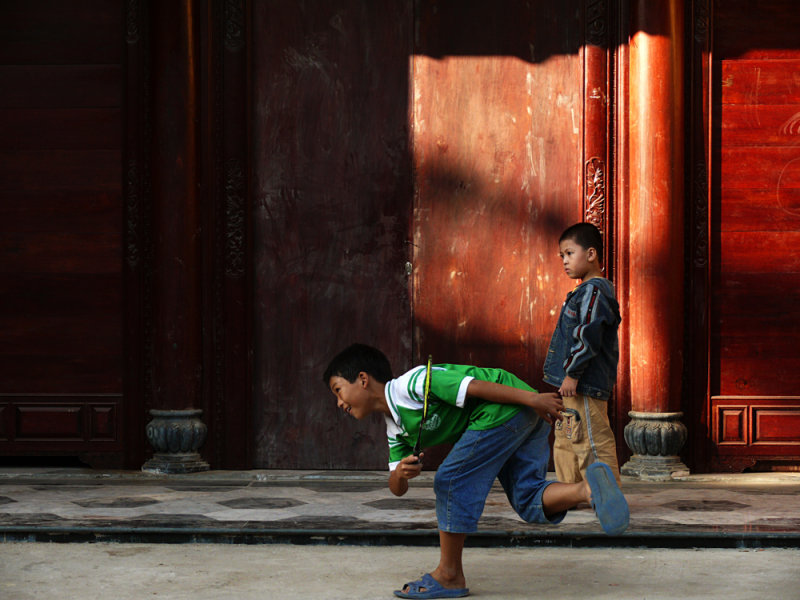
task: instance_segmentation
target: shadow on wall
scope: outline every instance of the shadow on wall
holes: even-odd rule
[[[538,386],[544,353],[563,296],[571,284],[562,275],[555,253],[557,236],[564,227],[580,219],[581,69],[578,52],[585,38],[583,1],[486,3],[393,1],[378,3],[339,0],[307,9],[304,3],[253,3],[254,281],[254,396],[255,466],[270,468],[385,468],[385,436],[382,422],[356,423],[342,419],[319,377],[331,355],[355,340],[383,348],[398,374],[430,351],[436,360],[471,362],[505,367]],[[486,57],[478,61],[449,60],[445,57]]]

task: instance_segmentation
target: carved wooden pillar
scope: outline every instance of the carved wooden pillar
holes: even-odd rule
[[[150,54],[152,127],[150,157],[153,239],[152,243],[153,323],[152,343],[153,363],[153,420],[147,426],[147,438],[156,451],[154,457],[143,466],[143,470],[170,473],[206,470],[209,466],[200,457],[198,449],[205,440],[206,426],[200,419],[202,364],[201,278],[200,151],[200,106],[199,23],[198,0],[150,2]]]
[[[669,478],[675,471],[687,471],[677,456],[688,434],[681,421],[680,399],[683,364],[683,292],[684,270],[683,163],[684,159],[683,62],[683,0],[633,0],[631,7],[631,38],[629,48],[629,295],[631,422],[625,427],[625,439],[634,455],[622,468],[623,474],[646,478]]]

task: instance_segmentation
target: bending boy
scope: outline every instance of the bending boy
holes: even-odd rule
[[[394,594],[402,598],[437,598],[460,597],[468,594],[461,560],[466,534],[475,532],[487,497],[495,478],[499,479],[514,510],[527,522],[555,524],[563,520],[566,510],[581,502],[592,502],[605,532],[612,534],[622,533],[628,525],[628,506],[607,465],[598,462],[587,473],[586,481],[570,484],[547,481],[550,424],[559,418],[564,407],[557,393],[540,394],[508,371],[453,364],[437,364],[432,367],[427,418],[422,427],[424,447],[452,442],[453,448],[437,471],[434,482],[440,542],[440,563],[434,570]],[[394,379],[389,362],[383,352],[369,346],[354,344],[332,359],[322,378],[337,398],[337,406],[358,420],[375,413],[382,413],[386,419],[390,466],[389,489],[400,497],[407,492],[409,480],[419,475],[422,467],[420,457],[412,455],[422,419],[426,366],[417,367]]]

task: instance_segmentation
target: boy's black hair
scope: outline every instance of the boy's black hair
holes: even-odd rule
[[[332,376],[339,376],[352,383],[357,379],[358,373],[363,371],[380,383],[385,383],[392,379],[391,367],[389,361],[383,352],[371,346],[355,343],[343,350],[332,359],[323,375],[323,382],[328,386]]]
[[[562,233],[559,239],[559,244],[565,240],[573,240],[585,250],[591,248],[595,249],[601,261],[603,257],[603,240],[602,235],[597,227],[590,223],[582,222],[571,226]]]

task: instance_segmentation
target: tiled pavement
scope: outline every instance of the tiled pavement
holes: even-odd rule
[[[0,540],[172,542],[384,544],[433,545],[438,543],[431,472],[413,481],[408,495],[397,499],[387,490],[385,473],[326,471],[216,471],[183,475],[159,476],[137,472],[100,472],[87,469],[42,469],[0,468]],[[762,547],[800,547],[800,473],[735,475],[691,475],[669,482],[644,482],[623,477],[623,488],[632,511],[629,531],[615,539],[604,535],[590,508],[574,509],[559,526],[530,525],[520,520],[510,507],[499,485],[490,494],[478,533],[467,538],[470,545],[533,546]]]

